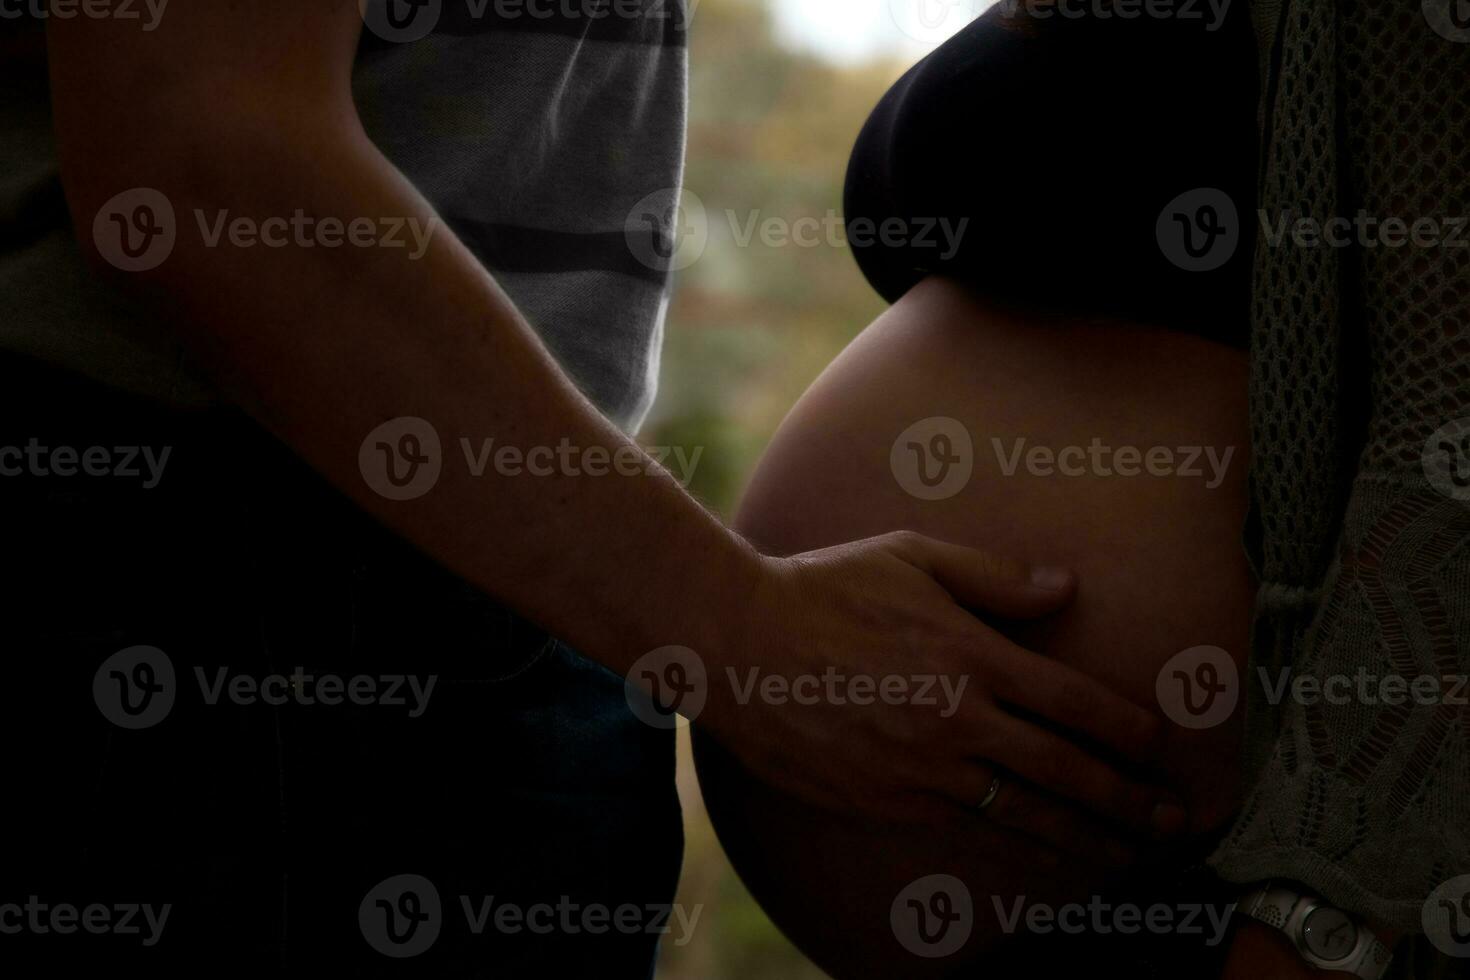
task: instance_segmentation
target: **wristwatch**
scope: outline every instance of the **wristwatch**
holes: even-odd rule
[[[1243,896],[1235,905],[1240,912],[1286,934],[1303,958],[1315,967],[1350,973],[1365,980],[1381,980],[1393,956],[1388,947],[1354,916],[1314,895],[1300,891],[1288,883],[1267,882]]]

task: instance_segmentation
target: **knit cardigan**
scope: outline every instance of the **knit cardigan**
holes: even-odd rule
[[[1251,343],[1252,502],[1244,543],[1260,581],[1245,692],[1247,795],[1237,820],[1210,861],[1230,881],[1295,880],[1380,923],[1415,935],[1425,931],[1432,892],[1470,871],[1470,657],[1470,228],[1470,32],[1451,17],[1454,1],[1374,0],[1252,0],[1262,62],[1261,155]],[[1419,936],[1398,950],[1393,976],[1470,976],[1470,959],[1447,958]],[[1281,677],[1348,678],[1350,698],[1280,698]],[[1283,220],[1317,224],[1348,218],[1333,242],[1273,234]],[[1394,696],[1421,677],[1416,695]]]

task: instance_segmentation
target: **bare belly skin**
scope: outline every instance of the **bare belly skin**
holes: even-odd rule
[[[1162,715],[1155,684],[1162,667],[1180,651],[1204,645],[1222,648],[1243,667],[1254,587],[1239,539],[1246,508],[1247,427],[1245,354],[1183,333],[1113,322],[1065,321],[996,308],[949,281],[929,278],[873,323],[827,370],[794,407],[757,468],[737,518],[737,527],[768,553],[790,554],[903,528],[1078,572],[1076,603],[1045,622],[1005,630],[1022,645],[1076,667]],[[820,965],[838,977],[977,975],[972,960],[1005,939],[991,900],[1061,903],[1100,894],[1110,884],[1067,862],[1048,868],[1049,856],[1026,839],[962,811],[946,826],[866,828],[804,809],[749,779],[702,738],[696,745],[702,785],[717,832],[743,878],[777,924]],[[1241,708],[1227,722],[1197,731],[1171,724],[1159,781],[1186,802],[1196,836],[1220,827],[1234,814],[1239,796],[1238,754]],[[917,958],[899,944],[890,925],[890,905],[914,879],[941,872],[965,881],[976,905],[974,933],[962,952],[939,960]],[[902,486],[890,458],[901,432],[932,416],[956,420],[970,434],[972,473],[955,495],[939,500],[920,499]],[[932,444],[921,430],[919,444],[957,454],[959,447]],[[911,487],[916,472],[897,467]],[[930,479],[942,471],[930,456]]]

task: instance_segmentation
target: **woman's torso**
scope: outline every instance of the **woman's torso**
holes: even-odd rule
[[[756,470],[737,522],[766,551],[794,553],[903,528],[1031,561],[1071,566],[1081,581],[1076,602],[1053,620],[1006,629],[1024,646],[1080,669],[1167,718],[1186,694],[1170,669],[1160,689],[1160,672],[1177,654],[1201,646],[1221,648],[1238,667],[1245,659],[1253,584],[1239,540],[1246,507],[1245,354],[1189,334],[1111,322],[1049,322],[996,308],[948,280],[929,278],[912,290],[846,350],[796,404]],[[1082,900],[1104,886],[1075,868],[1044,869],[1045,855],[1031,844],[965,813],[947,828],[903,828],[882,835],[833,825],[745,782],[702,752],[701,772],[717,828],[741,871],[777,920],[820,957],[825,952],[881,975],[892,896],[919,874],[951,873],[967,882],[976,901],[976,950],[998,935],[990,895]],[[1219,827],[1235,809],[1240,707],[1212,727],[1193,730],[1172,722],[1158,780],[1182,795],[1199,836]],[[845,892],[845,909],[818,922],[808,911],[834,891]],[[904,954],[890,966],[922,966]],[[902,651],[895,651],[894,671],[903,670]],[[873,949],[853,936],[878,937]]]

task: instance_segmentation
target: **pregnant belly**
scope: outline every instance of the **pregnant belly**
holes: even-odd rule
[[[1190,727],[1185,685],[1173,676],[1174,657],[1200,647],[1219,648],[1240,669],[1245,658],[1253,584],[1239,541],[1246,503],[1245,354],[1179,332],[1119,323],[1064,321],[999,309],[946,280],[929,278],[870,326],[826,371],[793,409],[757,468],[737,519],[739,529],[770,553],[790,554],[903,528],[1078,572],[1077,601],[1047,621],[1005,629],[1018,643],[1084,671],[1167,718],[1169,737],[1157,779],[1185,800],[1196,836],[1221,827],[1237,806],[1241,706],[1219,719],[1231,696],[1223,695],[1207,727]],[[1015,904],[1083,902],[1111,885],[972,813],[957,812],[946,826],[871,828],[807,810],[749,779],[703,738],[696,745],[702,787],[716,830],[742,877],[779,927],[836,977],[946,975],[1008,936],[998,910]],[[931,874],[951,874],[967,884],[974,906],[972,937],[959,953],[942,959],[918,958],[905,948],[890,917],[895,899],[910,882]],[[894,672],[903,673],[902,651],[894,651]]]

